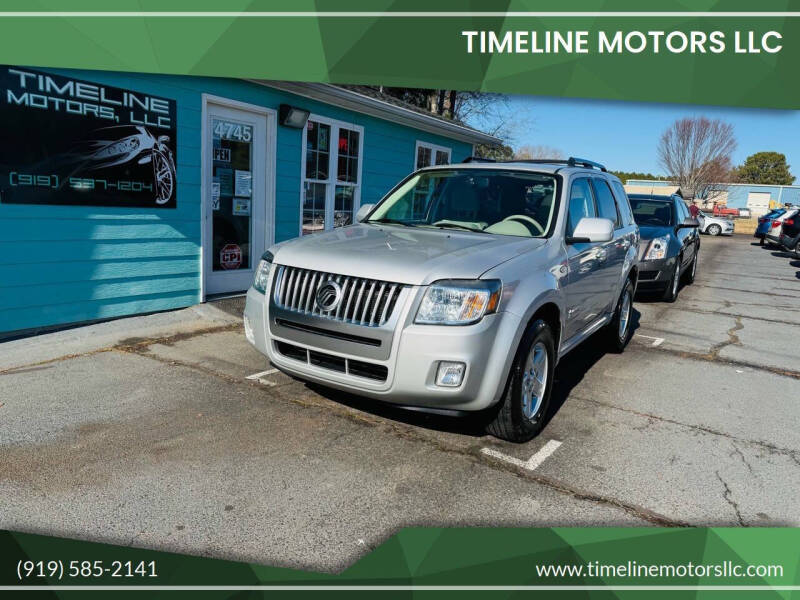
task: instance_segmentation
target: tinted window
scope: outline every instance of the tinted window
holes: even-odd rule
[[[654,226],[658,227],[669,226],[674,225],[673,204],[672,200],[657,200],[646,198],[630,198],[631,205],[636,223],[641,226]]]
[[[632,225],[635,223],[627,195],[622,184],[617,181],[613,181],[612,186],[617,202],[618,209],[623,225]]]
[[[574,181],[571,188],[569,201],[568,214],[567,236],[571,236],[575,228],[582,218],[587,217],[591,218],[596,217],[596,212],[593,198],[588,179],[582,178]]]
[[[620,226],[620,221],[616,206],[616,203],[610,188],[604,180],[594,178],[592,181],[597,202],[599,217],[608,219],[615,223],[615,227]]]

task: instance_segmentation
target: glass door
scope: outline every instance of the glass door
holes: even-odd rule
[[[205,162],[206,179],[205,218],[205,256],[206,294],[237,292],[246,290],[252,282],[255,267],[266,246],[266,161],[267,115],[209,103],[207,112]]]

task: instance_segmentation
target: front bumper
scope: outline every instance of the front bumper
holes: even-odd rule
[[[413,324],[414,294],[410,294],[403,307],[398,306],[399,316],[385,359],[375,358],[378,354],[355,353],[342,351],[347,344],[332,346],[329,338],[320,338],[318,343],[306,332],[295,334],[286,328],[276,327],[270,320],[270,303],[265,295],[252,288],[248,291],[244,316],[246,334],[251,344],[268,357],[273,366],[301,379],[373,399],[404,406],[461,411],[478,411],[493,405],[500,399],[517,343],[516,336],[520,328],[520,318],[511,313],[502,312],[486,316],[475,325],[451,327]],[[386,380],[377,380],[352,374],[349,367],[345,372],[285,354],[286,344],[311,351],[316,356],[328,357],[328,362],[367,363],[377,368],[385,367]],[[462,362],[467,366],[461,385],[457,387],[439,387],[434,384],[439,361]]]
[[[637,291],[645,292],[655,290],[666,289],[671,280],[675,267],[677,256],[668,258],[656,260],[640,260],[639,265]]]

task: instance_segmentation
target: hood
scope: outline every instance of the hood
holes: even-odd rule
[[[667,236],[675,231],[673,226],[639,226],[641,240],[651,240],[657,237]]]
[[[285,242],[272,249],[277,264],[414,285],[423,285],[441,279],[474,279],[493,267],[518,255],[542,246],[547,240],[498,235],[463,232],[455,230],[437,230],[389,225],[358,224]]]

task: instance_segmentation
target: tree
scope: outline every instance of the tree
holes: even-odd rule
[[[659,180],[664,179],[664,177],[656,175],[650,173],[638,172],[612,171],[610,172],[619,178],[623,183],[627,183],[628,180]]]
[[[747,183],[781,185],[790,185],[797,179],[791,174],[784,153],[764,151],[748,156],[743,164],[735,169],[736,176],[740,182]]]
[[[511,161],[514,157],[514,150],[509,146],[504,144],[500,145],[491,146],[484,144],[480,144],[475,146],[475,156],[499,161]]]
[[[514,158],[519,160],[542,159],[563,159],[565,154],[559,149],[543,145],[523,145],[514,154]]]
[[[725,190],[725,183],[729,178],[731,171],[731,156],[737,146],[732,125],[719,120],[711,120],[705,117],[678,119],[662,134],[658,148],[658,160],[671,180],[680,186],[685,198],[689,200],[700,198],[711,201]]]

